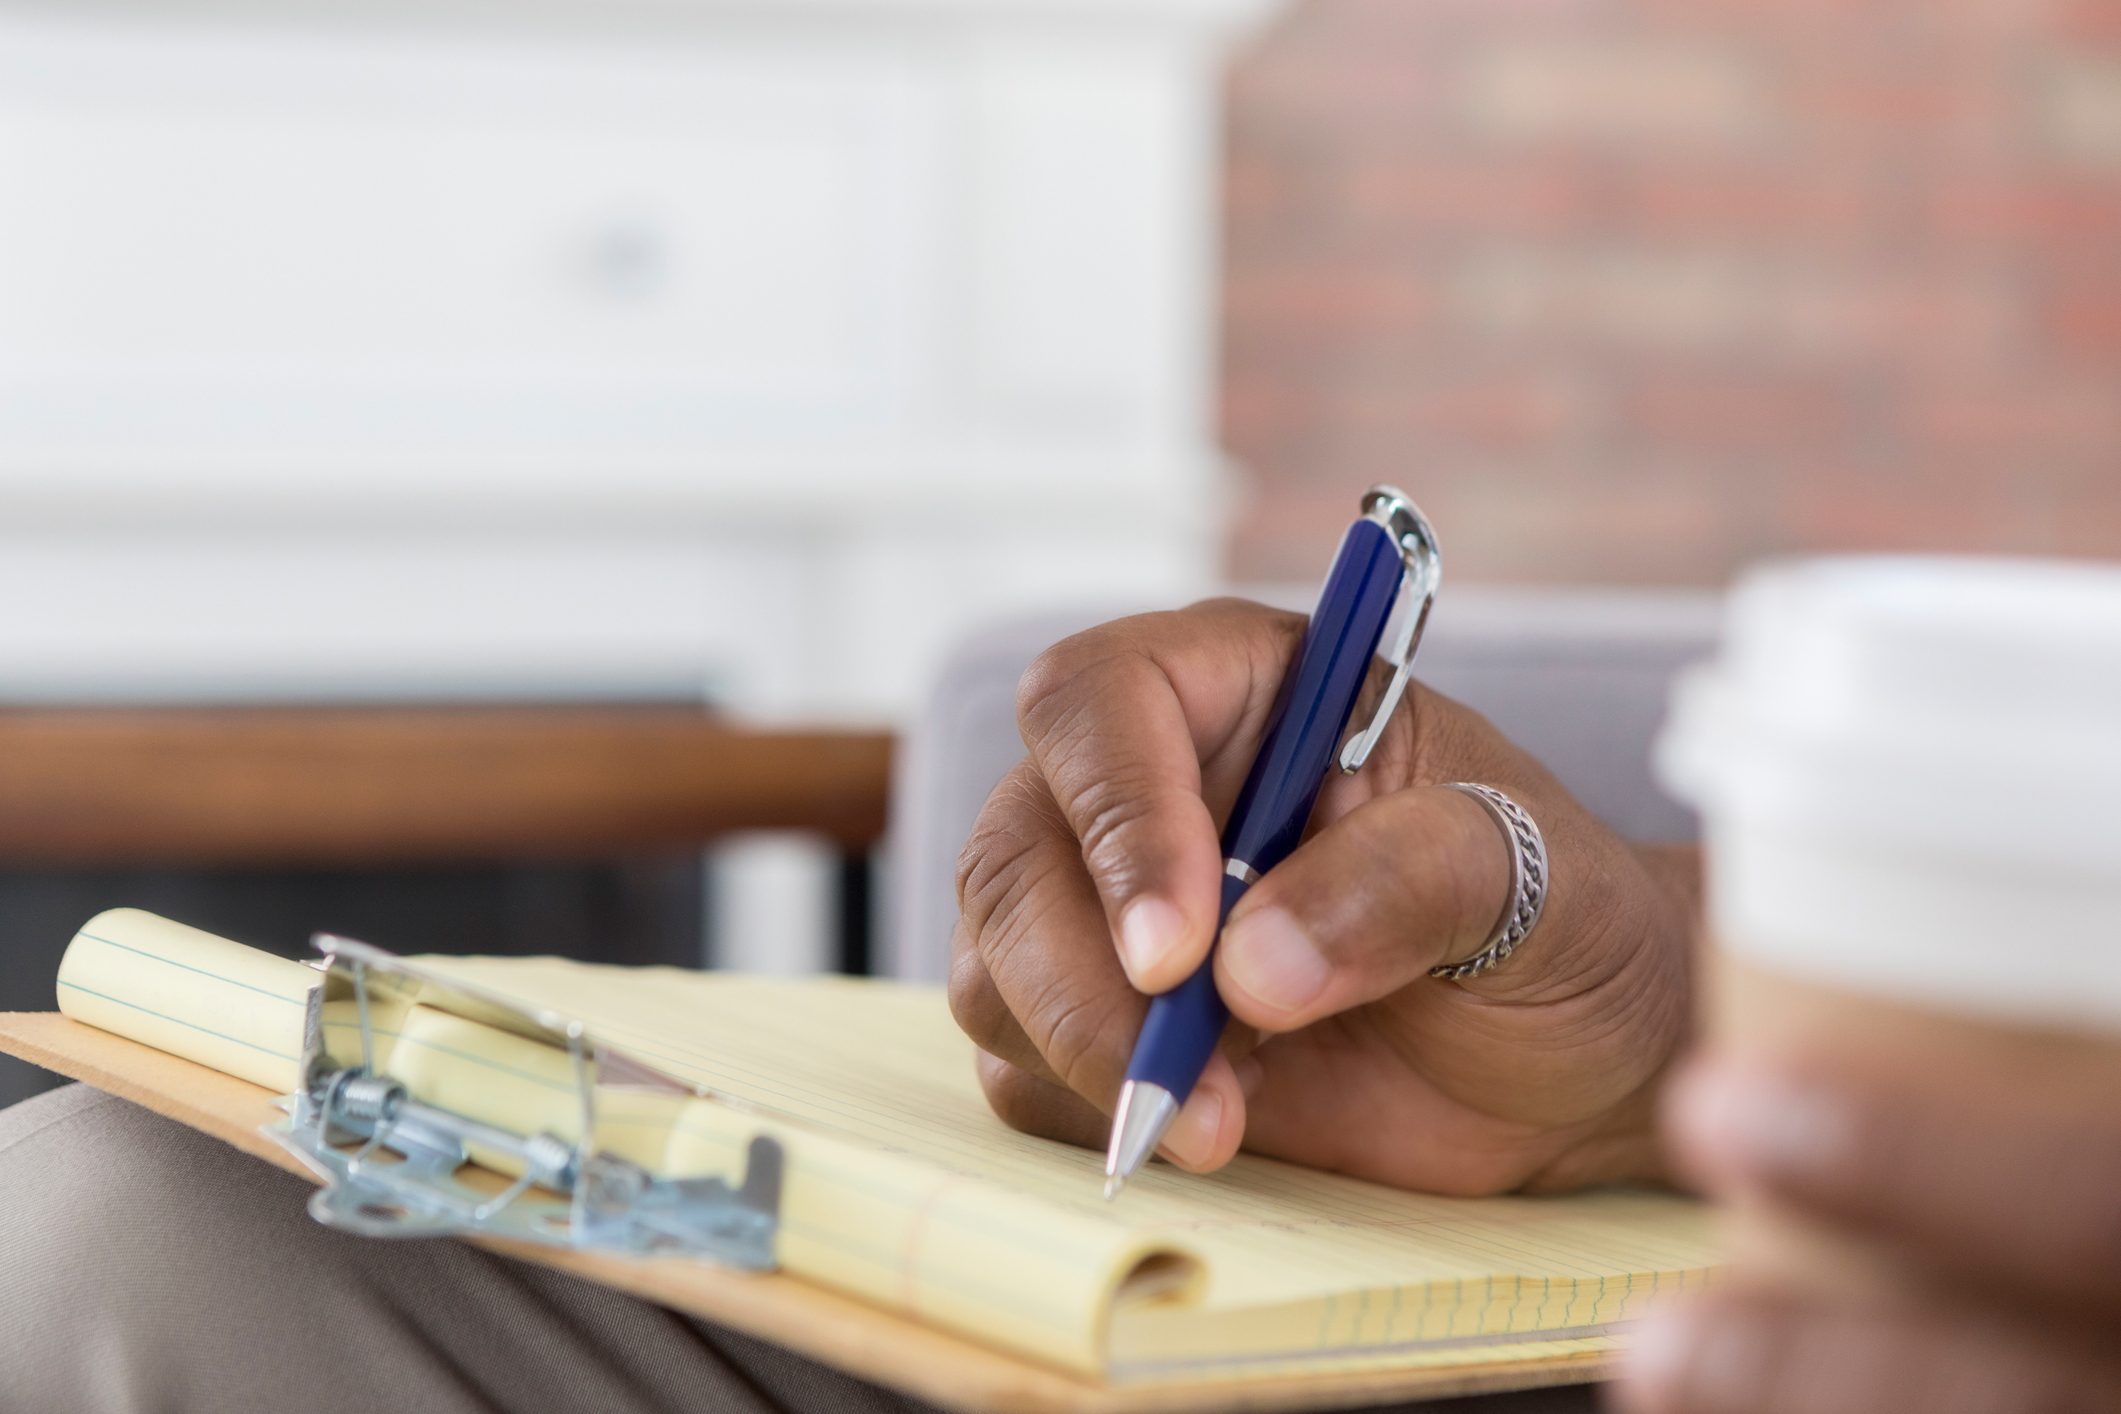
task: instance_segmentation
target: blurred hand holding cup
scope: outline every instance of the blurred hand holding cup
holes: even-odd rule
[[[1712,1065],[1816,1076],[1822,1086],[1953,1084],[2032,1101],[2121,1095],[2121,566],[1967,558],[1866,558],[1796,563],[1757,572],[1734,593],[1723,654],[1682,681],[1659,752],[1660,774],[1703,813],[1708,887],[1704,1025]],[[1731,1256],[1739,1279],[1810,1291],[1890,1291],[1908,1277],[1893,1250],[1742,1187],[1729,1193]],[[1748,1139],[1787,1146],[1849,1144],[1862,1136],[1788,1133]],[[1981,1133],[1967,1133],[1965,1163],[1980,1163]],[[1784,1108],[1779,1123],[1804,1124],[1802,1113]]]

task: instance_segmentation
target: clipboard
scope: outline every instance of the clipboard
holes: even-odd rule
[[[1595,1352],[1496,1360],[1441,1369],[1363,1370],[1156,1383],[1098,1383],[994,1350],[774,1271],[750,1272],[682,1255],[624,1255],[491,1235],[462,1238],[503,1255],[551,1267],[776,1344],[857,1376],[951,1409],[1025,1411],[1029,1414],[1174,1414],[1212,1410],[1276,1411],[1345,1409],[1416,1398],[1432,1398],[1586,1382],[1609,1374],[1612,1356]],[[0,1050],[163,1115],[314,1182],[320,1176],[268,1132],[289,1119],[281,1097],[262,1087],[53,1013],[0,1013]],[[471,1178],[499,1194],[509,1182],[498,1174]]]

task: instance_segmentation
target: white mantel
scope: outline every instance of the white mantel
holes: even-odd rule
[[[1212,579],[1223,471],[1210,432],[1217,70],[1225,45],[1263,0],[774,0],[609,4],[138,4],[0,5],[0,597],[0,699],[710,695],[759,713],[891,717],[907,708],[937,648],[973,619],[1053,599],[1179,599]]]

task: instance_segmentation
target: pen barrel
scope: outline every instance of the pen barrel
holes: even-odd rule
[[[1225,857],[1242,861],[1262,875],[1296,848],[1343,738],[1398,594],[1405,567],[1400,549],[1383,527],[1365,518],[1348,529],[1267,722],[1257,756],[1234,805],[1222,840]]]
[[[1244,862],[1258,875],[1272,868],[1296,848],[1348,724],[1398,594],[1405,563],[1392,537],[1376,522],[1361,519],[1348,530],[1263,732],[1261,747],[1234,807],[1222,841],[1226,858]],[[1158,1085],[1183,1101],[1213,1054],[1229,1015],[1214,983],[1212,955],[1184,982],[1152,999],[1126,1074],[1126,1079]],[[1217,934],[1248,883],[1228,873],[1223,880]]]
[[[1181,1099],[1189,1094],[1213,1053],[1230,1015],[1214,983],[1212,957],[1179,985],[1152,998],[1125,1078],[1157,1085]],[[1250,887],[1243,881],[1228,875],[1224,877],[1217,928],[1218,935],[1234,904]]]

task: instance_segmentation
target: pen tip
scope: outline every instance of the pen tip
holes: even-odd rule
[[[1125,1180],[1123,1175],[1113,1173],[1106,1176],[1103,1188],[1103,1197],[1105,1202],[1111,1202],[1123,1188]]]

